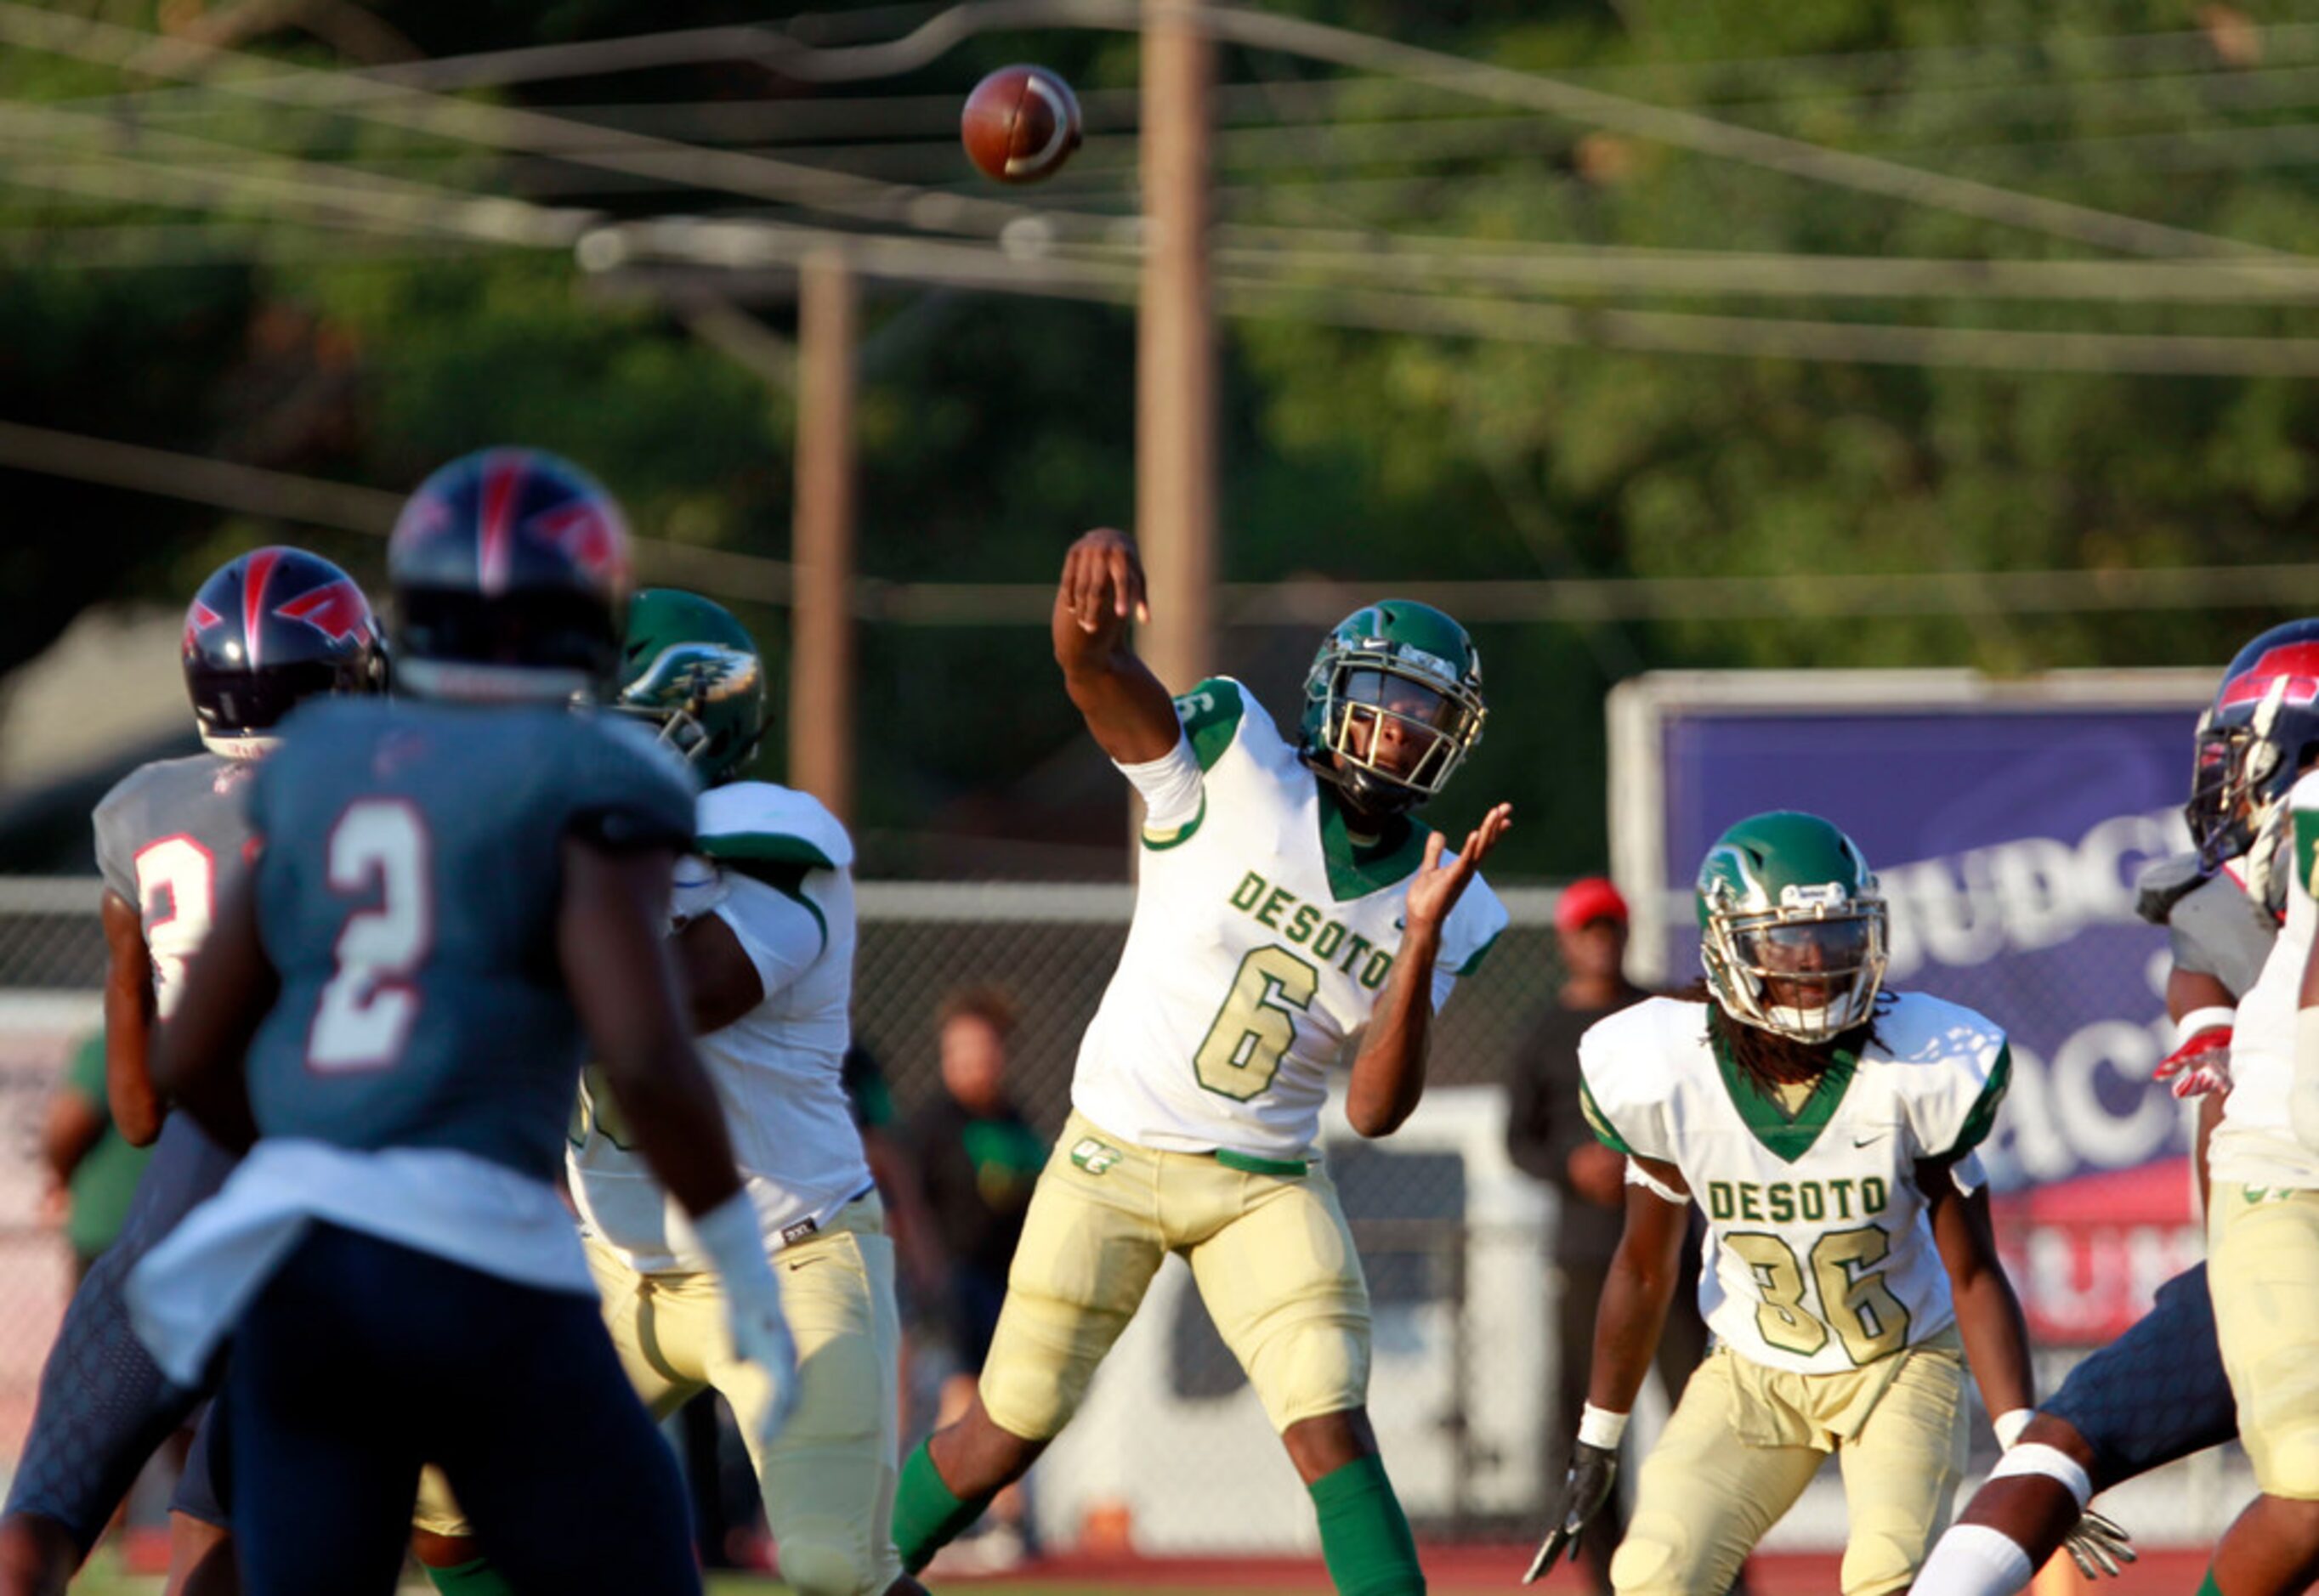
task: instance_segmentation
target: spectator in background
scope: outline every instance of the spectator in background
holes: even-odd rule
[[[1006,1290],[1008,1270],[1048,1148],[1006,1093],[1006,1045],[1015,1023],[1014,1006],[1001,992],[972,987],[946,996],[939,1012],[941,1093],[913,1121],[909,1133],[932,1227],[947,1259],[948,1336],[957,1363],[943,1386],[936,1425],[949,1424],[970,1403]],[[1025,1510],[1019,1487],[1009,1487],[992,1502],[989,1528],[960,1549],[983,1566],[1005,1566],[1027,1550]]]
[[[1542,1431],[1550,1447],[1558,1447],[1577,1425],[1592,1360],[1595,1314],[1607,1270],[1623,1226],[1625,1160],[1593,1137],[1580,1109],[1579,1039],[1596,1022],[1651,995],[1624,975],[1629,924],[1628,906],[1611,880],[1594,876],[1572,883],[1557,902],[1554,924],[1565,977],[1554,1004],[1538,1021],[1511,1062],[1507,1147],[1511,1160],[1523,1171],[1553,1186],[1560,1199],[1552,1253],[1559,1279],[1555,1326],[1557,1354],[1552,1410]],[[1685,1251],[1685,1267],[1657,1350],[1656,1366],[1671,1402],[1704,1355],[1707,1336],[1697,1305],[1698,1248]],[[1591,1534],[1581,1538],[1579,1558],[1597,1592],[1610,1592],[1609,1557],[1625,1533],[1623,1507],[1615,1495]],[[1566,1459],[1557,1454],[1547,1459],[1548,1488],[1559,1483]]]
[[[119,1234],[151,1149],[131,1145],[112,1120],[106,1091],[104,1037],[101,1031],[85,1040],[74,1052],[50,1099],[42,1134],[42,1158],[51,1182],[51,1204],[63,1211],[65,1236],[74,1254],[76,1283]]]

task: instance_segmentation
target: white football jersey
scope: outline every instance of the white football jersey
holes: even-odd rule
[[[2319,842],[2319,772],[2302,777],[2289,794],[2291,833],[2280,847],[2292,856],[2285,921],[2252,987],[2242,996],[2236,1009],[2230,1055],[2233,1085],[2209,1148],[2209,1168],[2213,1180],[2260,1187],[2319,1188],[2319,1157],[2302,1146],[2292,1130],[2289,1105],[2294,1076],[2295,1028],[2302,978],[2319,915],[2312,893],[2311,853]]]
[[[1284,1161],[1307,1158],[1316,1146],[1330,1065],[1367,1025],[1387,983],[1403,935],[1403,901],[1430,832],[1412,822],[1394,842],[1363,847],[1350,837],[1333,787],[1318,779],[1239,681],[1217,677],[1176,702],[1204,775],[1198,814],[1165,834],[1146,834],[1135,906],[1125,949],[1078,1052],[1073,1104],[1093,1123],[1147,1149],[1179,1151],[1224,1150]],[[1447,922],[1430,990],[1437,1011],[1459,977],[1472,972],[1506,923],[1506,912],[1484,881],[1472,879]]]
[[[852,843],[841,823],[809,795],[766,783],[737,782],[708,789],[699,797],[698,855],[679,861],[676,912],[712,913],[724,919],[758,969],[766,995],[759,1005],[726,1027],[695,1040],[722,1102],[736,1161],[770,1244],[779,1246],[812,1233],[873,1184],[843,1084],[856,937]],[[621,1132],[617,1112],[591,1069],[586,1078],[567,1163],[575,1200],[587,1224],[643,1272],[703,1268],[680,1211]]]
[[[1581,1040],[1582,1106],[1598,1137],[1615,1150],[1675,1165],[1708,1220],[1708,1261],[1700,1286],[1701,1313],[1715,1335],[1737,1352],[1771,1367],[1813,1375],[1847,1372],[1926,1340],[1954,1323],[1950,1289],[1916,1181],[1917,1161],[1968,1155],[1989,1132],[2009,1078],[2010,1057],[2002,1031],[1976,1012],[1922,994],[1896,993],[1876,1018],[1877,1042],[1856,1060],[1841,1054],[1792,1115],[1762,1093],[1711,1044],[1706,1003],[1655,998],[1599,1021]]]

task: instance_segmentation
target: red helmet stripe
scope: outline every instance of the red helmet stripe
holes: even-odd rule
[[[246,559],[242,599],[246,665],[253,671],[260,666],[262,625],[265,613],[264,594],[272,573],[280,560],[283,550],[268,546],[253,552]]]
[[[486,457],[482,491],[482,537],[479,555],[479,583],[485,595],[496,595],[505,591],[511,565],[515,529],[514,513],[524,473],[525,455],[519,450],[496,450]]]
[[[2319,698],[2319,642],[2298,642],[2270,649],[2236,678],[2225,685],[2218,699],[2217,708],[2258,701],[2267,694],[2273,681],[2283,676],[2291,679],[2287,699],[2295,703],[2309,703]]]
[[[371,618],[365,599],[351,579],[341,577],[291,600],[275,612],[283,618],[306,622],[335,643],[370,636]]]

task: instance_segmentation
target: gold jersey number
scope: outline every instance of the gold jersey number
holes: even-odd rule
[[[1757,1327],[1768,1345],[1805,1357],[1818,1354],[1833,1330],[1854,1365],[1863,1366],[1905,1347],[1910,1321],[1908,1311],[1886,1284],[1882,1271],[1862,1273],[1889,1256],[1889,1235],[1881,1226],[1872,1225],[1823,1234],[1809,1251],[1810,1279],[1819,1294],[1820,1313],[1815,1314],[1805,1306],[1806,1276],[1791,1245],[1780,1236],[1760,1232],[1727,1232],[1722,1244],[1748,1266],[1758,1288]]]
[[[1251,1100],[1268,1087],[1295,1037],[1295,1014],[1308,1009],[1320,984],[1316,968],[1277,944],[1252,950],[1241,963],[1225,1000],[1195,1057],[1196,1075],[1204,1088],[1239,1101]]]

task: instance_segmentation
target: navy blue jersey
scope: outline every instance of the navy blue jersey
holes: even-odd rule
[[[575,834],[611,847],[689,845],[695,798],[686,770],[638,728],[613,719],[559,710],[330,699],[302,707],[252,786],[251,818],[264,848],[255,870],[259,931],[283,989],[249,1051],[250,1105],[263,1136],[311,1139],[365,1151],[391,1147],[454,1150],[491,1159],[545,1183],[556,1179],[584,1037],[561,975],[556,942],[564,839]]]

